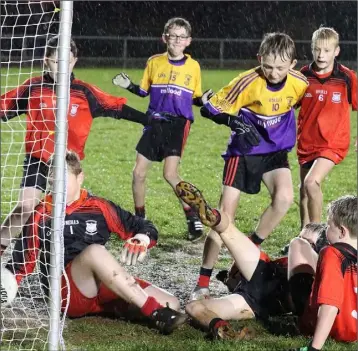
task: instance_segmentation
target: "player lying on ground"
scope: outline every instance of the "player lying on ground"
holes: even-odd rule
[[[16,88],[7,92],[1,96],[0,107],[0,116],[2,121],[6,122],[25,113],[27,120],[25,143],[25,157],[23,169],[23,176],[17,204],[1,225],[1,251],[9,245],[11,238],[17,235],[39,201],[46,186],[48,167],[46,163],[54,151],[56,100],[56,80],[58,68],[58,37],[53,37],[47,42],[44,61],[45,72],[43,76],[29,78],[22,84]],[[111,96],[94,86],[77,79],[71,74],[68,119],[68,141],[67,148],[76,152],[83,160],[85,146],[91,127],[94,118],[105,116],[117,119],[125,119],[146,125],[150,122],[150,117],[126,105],[127,98]],[[76,63],[78,51],[75,43],[72,39],[71,46],[69,73],[71,73]]]
[[[203,299],[199,301],[194,301],[188,304],[186,308],[189,315],[206,327],[209,327],[209,331],[216,337],[229,338],[236,335],[231,329],[228,324],[221,320],[238,320],[256,318],[260,320],[265,320],[269,317],[280,315],[292,312],[292,304],[290,304],[289,290],[287,278],[287,267],[288,261],[287,257],[271,260],[268,255],[263,252],[247,237],[241,233],[235,228],[236,252],[240,259],[231,271],[230,281],[227,282],[229,288],[233,294],[217,299]],[[321,232],[325,232],[325,224],[319,224],[317,225],[310,225],[301,232],[300,235],[307,237],[314,246],[317,242],[318,236]],[[213,318],[220,318],[220,323],[214,328],[215,321],[211,323]],[[179,187],[186,184],[182,182],[178,185]]]
[[[144,129],[143,134],[136,148],[137,152],[136,163],[133,172],[133,195],[136,214],[145,217],[145,181],[152,162],[160,162],[164,160],[163,177],[175,191],[175,186],[180,180],[178,169],[190,129],[191,124],[194,120],[192,105],[202,106],[212,94],[211,89],[202,94],[201,86],[201,73],[199,63],[183,52],[191,44],[191,24],[183,18],[172,18],[165,25],[162,39],[167,47],[167,52],[149,57],[140,85],[135,85],[125,73],[121,73],[112,80],[114,84],[128,90],[134,94],[141,97],[151,96],[147,113],[157,115],[158,123]],[[181,202],[185,213],[188,225],[188,240],[197,240],[203,235],[203,228],[201,222],[186,204]]]
[[[323,223],[308,223],[301,231],[298,237],[307,240],[315,251],[317,253],[319,253],[321,249],[327,245],[328,243],[326,236],[327,225]],[[230,269],[220,271],[216,276],[216,278],[224,283],[228,288],[229,292],[233,292],[238,285],[242,280],[242,276],[234,261]],[[267,257],[267,262],[271,263],[277,264],[285,270],[279,270],[282,272],[281,277],[287,281],[287,270],[288,258],[287,256],[289,248],[289,244],[287,247],[287,254],[283,256],[276,259],[271,260],[266,254],[262,253],[263,258]]]
[[[352,342],[357,340],[357,245],[358,223],[358,196],[344,196],[332,202],[328,207],[327,232],[328,245],[318,255],[307,240],[300,238],[293,239],[290,245],[288,261],[288,290],[292,299],[294,311],[299,317],[299,327],[302,333],[314,336],[307,350],[321,350],[328,336],[340,341]],[[185,182],[180,182],[176,187],[178,196],[192,207],[198,213],[202,223],[215,229],[232,255],[244,279],[249,282],[259,279],[263,280],[265,276],[272,277],[273,268],[261,261],[262,253],[250,240],[234,226],[225,212],[210,208],[200,192],[195,186]],[[241,295],[234,294],[224,298],[195,301],[187,305],[186,309],[188,313],[210,329],[212,333],[223,339],[235,335],[226,319],[240,319],[241,315],[247,314],[252,316],[252,310],[248,309],[249,305]],[[271,305],[266,307],[270,309],[274,302],[267,300]]]
[[[300,190],[300,210],[302,227],[309,222],[317,222],[321,221],[323,201],[323,196],[321,185],[334,166],[340,163],[348,153],[350,142],[350,105],[357,111],[357,77],[355,72],[340,64],[335,59],[340,54],[339,35],[333,28],[321,27],[312,34],[312,52],[314,61],[301,69],[301,73],[307,78],[310,84],[303,98],[300,103],[301,107],[298,117],[297,153],[300,166],[301,185]]]
[[[241,74],[211,98],[201,109],[201,114],[217,123],[229,126],[232,131],[231,137],[226,152],[223,156],[225,163],[223,175],[223,187],[219,206],[229,217],[233,223],[241,192],[255,194],[260,191],[261,181],[266,185],[271,198],[271,203],[261,216],[255,232],[250,236],[254,243],[260,245],[280,222],[290,207],[293,200],[293,190],[292,179],[288,161],[288,152],[295,146],[296,136],[296,129],[294,107],[302,97],[308,85],[306,78],[300,73],[292,69],[296,63],[295,44],[288,35],[281,33],[270,33],[265,35],[259,49],[258,56],[260,66]],[[209,296],[209,283],[213,267],[218,257],[222,243],[220,237],[214,230],[210,230],[205,242],[203,257],[199,278],[190,299],[195,299],[203,295]]]
[[[121,263],[133,264],[144,259],[147,249],[156,244],[158,234],[157,230],[151,222],[133,215],[110,201],[90,194],[81,187],[84,177],[78,156],[72,152],[67,152],[66,159],[68,169],[67,188],[67,199],[64,232],[64,253],[65,271],[69,280],[69,287],[62,276],[62,309],[66,306],[68,288],[70,293],[67,315],[71,317],[80,317],[92,314],[108,313],[125,317],[132,316],[135,310],[145,316],[163,333],[169,333],[176,327],[185,322],[187,316],[179,312],[179,302],[177,298],[165,291],[143,280],[132,277],[104,246],[113,232],[126,242],[121,257]],[[27,275],[32,273],[37,262],[40,258],[43,277],[43,288],[48,292],[48,280],[50,241],[46,239],[51,226],[51,210],[52,196],[50,195],[37,205],[22,233],[16,242],[11,259],[6,266],[16,277],[18,284]]]

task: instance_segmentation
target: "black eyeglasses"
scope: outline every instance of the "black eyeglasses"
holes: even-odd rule
[[[180,35],[180,36],[173,34],[168,34],[168,33],[164,35],[170,40],[175,40],[179,39],[179,41],[184,41],[188,39],[190,37],[188,36]]]

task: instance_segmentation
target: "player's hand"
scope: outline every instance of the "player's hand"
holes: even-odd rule
[[[201,98],[202,102],[202,105],[206,104],[214,94],[215,93],[211,90],[213,89],[208,89],[210,90],[206,90],[203,94]]]
[[[253,124],[244,121],[242,117],[238,116],[232,116],[229,120],[228,124],[232,131],[234,131],[240,138],[243,142],[247,144],[251,147],[259,145],[260,139],[260,135]]]
[[[150,242],[150,240],[148,236],[144,234],[137,234],[132,238],[128,239],[124,245],[123,251],[122,251],[120,260],[122,264],[131,265],[136,265],[137,262],[142,262],[146,256],[147,252],[147,248]]]
[[[125,89],[127,89],[132,83],[129,77],[126,73],[122,72],[121,73],[116,75],[112,80],[112,83],[117,86],[119,86]]]

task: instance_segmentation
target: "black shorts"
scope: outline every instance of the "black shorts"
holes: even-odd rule
[[[314,160],[304,163],[301,165],[301,168],[309,170],[313,165],[314,161],[315,163],[315,158]]]
[[[243,277],[233,292],[244,297],[247,303],[255,314],[256,318],[261,319],[266,319],[270,316],[275,316],[285,314],[292,311],[289,302],[289,291],[287,277],[287,269],[274,262],[266,261],[260,259],[257,267],[250,281],[248,281]]]
[[[27,187],[34,187],[44,192],[46,189],[47,180],[49,168],[47,164],[39,159],[26,154],[24,161],[23,170],[23,176],[20,187],[22,188]]]
[[[151,161],[155,161],[160,162],[168,156],[177,156],[181,157],[190,129],[191,122],[184,118],[177,117],[169,122],[156,122],[151,126],[146,128],[136,147],[136,151]]]
[[[248,194],[256,194],[260,192],[262,178],[265,173],[281,168],[289,168],[288,154],[287,151],[280,151],[278,152],[261,155],[236,156],[228,158],[225,162],[223,174],[223,185],[233,187]]]

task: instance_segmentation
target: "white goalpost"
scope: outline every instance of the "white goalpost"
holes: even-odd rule
[[[1,147],[1,244],[3,253],[1,257],[1,350],[65,350],[62,334],[66,312],[66,298],[61,290],[61,282],[63,271],[63,230],[65,211],[66,187],[66,168],[65,155],[67,143],[67,117],[70,79],[69,70],[70,45],[72,22],[73,1],[1,1]],[[54,143],[52,160],[53,168],[52,204],[42,201],[47,192],[42,192],[38,186],[38,180],[44,170],[29,157],[42,146],[49,142]],[[58,60],[57,84],[44,79],[46,72],[44,57],[47,40],[59,35],[57,50]],[[8,301],[8,293],[4,287],[6,275],[2,272],[27,271],[31,265],[36,266],[33,271],[20,280],[16,296],[11,303],[2,303]],[[37,214],[43,213],[46,206],[51,206],[45,221],[38,222],[34,220]],[[30,209],[40,201],[34,214],[26,223],[20,214],[30,214]],[[41,250],[33,249],[38,236],[43,244]],[[24,173],[24,157],[30,165]],[[17,264],[15,257],[20,259],[21,265]],[[39,159],[47,161],[41,154]],[[15,252],[20,246],[24,250]],[[29,201],[32,194],[34,201]],[[48,125],[53,125],[50,131]],[[18,241],[24,244],[19,246]]]

